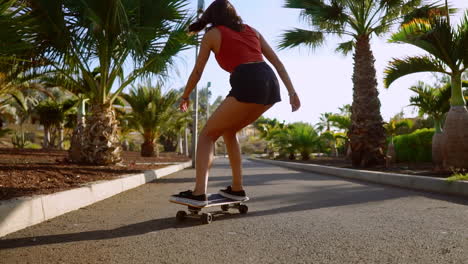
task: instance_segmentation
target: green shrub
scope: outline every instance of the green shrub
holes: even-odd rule
[[[319,137],[317,133],[312,126],[306,123],[294,123],[289,131],[290,135],[290,143],[293,149],[300,154],[303,160],[309,160],[311,153],[318,148],[317,146],[319,141]]]
[[[434,133],[434,129],[429,129],[425,128],[417,130],[410,134],[401,135],[394,137],[394,143],[396,154],[397,162],[428,162],[432,161],[432,137]]]
[[[36,143],[30,143],[26,145],[25,148],[28,149],[42,149],[42,146]]]

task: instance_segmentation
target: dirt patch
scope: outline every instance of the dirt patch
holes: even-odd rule
[[[376,171],[391,173],[395,173],[402,174],[423,176],[443,178],[449,177],[453,174],[451,171],[443,170],[436,170],[433,164],[429,162],[404,162],[400,163],[396,163],[392,165],[388,168],[384,166],[379,166],[372,168],[363,168],[363,170]],[[352,165],[350,161],[343,157],[315,157],[307,161],[297,160],[293,161],[294,162],[310,164],[314,164],[326,166],[330,166],[342,168],[357,169],[352,167]],[[281,161],[292,161],[292,160],[281,159]]]
[[[123,164],[114,166],[102,166],[80,165],[67,163],[65,159],[67,155],[66,151],[58,151],[6,149],[0,149],[0,200],[7,200],[15,197],[28,196],[38,194],[48,194],[78,187],[83,184],[96,181],[113,179],[123,175],[141,173],[147,170],[154,170],[168,165],[154,164],[159,163],[183,162],[189,160],[188,158],[174,153],[162,153],[159,158],[154,157],[148,158],[140,157],[138,152],[124,152],[122,156],[123,160]]]

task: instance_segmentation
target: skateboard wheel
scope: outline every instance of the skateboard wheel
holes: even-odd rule
[[[176,220],[180,222],[184,221],[186,216],[187,216],[187,213],[184,211],[178,211],[176,215]]]
[[[229,210],[229,205],[225,204],[226,205],[221,205],[222,212],[223,211],[225,212]]]
[[[209,224],[213,221],[213,217],[212,214],[208,213],[204,213],[203,215],[202,213],[201,219],[203,224]]]
[[[239,208],[239,212],[242,214],[246,214],[248,211],[248,206],[246,205],[240,205]]]

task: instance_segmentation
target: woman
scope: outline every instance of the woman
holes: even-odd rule
[[[203,30],[207,25],[212,24],[205,34],[201,43],[200,52],[183,94],[180,109],[186,111],[189,105],[189,96],[200,79],[211,52],[213,52],[221,68],[231,73],[230,78],[232,89],[226,98],[212,115],[201,132],[199,137],[196,158],[196,182],[194,190],[185,191],[171,197],[171,200],[202,206],[207,204],[207,192],[208,172],[213,160],[213,144],[222,135],[226,146],[232,171],[232,185],[223,190],[220,190],[220,194],[231,199],[242,200],[246,197],[242,182],[241,152],[236,135],[237,131],[250,124],[276,103],[281,101],[278,81],[273,71],[263,60],[263,55],[273,64],[286,87],[288,91],[293,112],[299,109],[300,101],[295,91],[291,81],[282,63],[260,33],[251,27],[243,23],[233,6],[226,0],[215,0],[207,9],[198,21],[189,27],[190,33],[196,33]]]

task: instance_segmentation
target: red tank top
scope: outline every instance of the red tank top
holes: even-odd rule
[[[221,68],[231,73],[232,73],[237,66],[245,63],[263,61],[263,59],[260,41],[255,31],[249,25],[244,25],[244,29],[241,33],[224,26],[219,26],[215,27],[221,32],[221,44],[219,52],[215,56]]]

